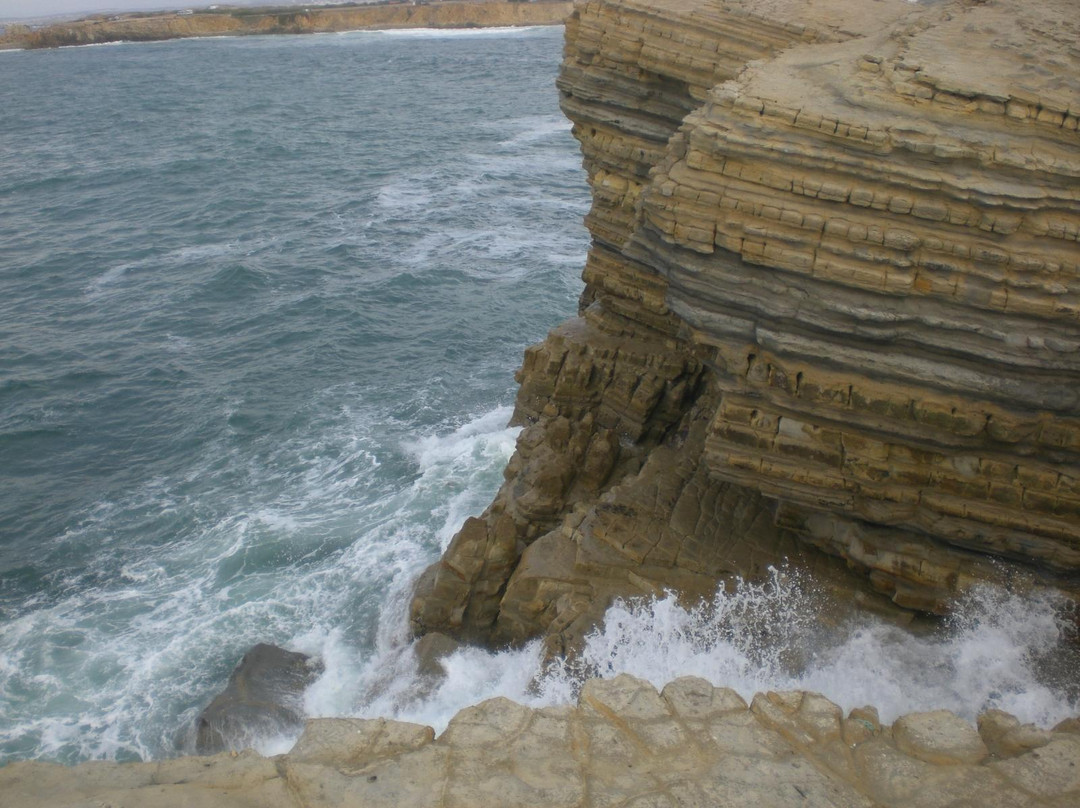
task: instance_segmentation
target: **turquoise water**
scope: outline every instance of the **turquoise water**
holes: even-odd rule
[[[59,760],[169,755],[176,735],[222,684],[242,652],[263,640],[319,653],[328,638],[361,658],[372,651],[379,632],[401,632],[387,599],[401,599],[411,577],[434,558],[465,515],[481,511],[499,483],[515,434],[505,428],[522,350],[574,309],[587,241],[581,221],[588,200],[580,159],[552,86],[561,51],[561,28],[484,32],[384,33],[204,40],[13,53],[0,55],[0,691],[0,760],[38,755]]]

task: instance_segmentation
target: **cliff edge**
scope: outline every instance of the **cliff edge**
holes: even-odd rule
[[[503,487],[482,517],[469,520],[419,586],[411,611],[413,627],[499,643],[546,634],[552,653],[574,647],[615,596],[649,595],[670,588],[699,598],[734,576],[758,577],[772,563],[807,569],[842,604],[944,614],[955,597],[981,580],[1080,591],[1080,133],[1080,22],[1069,0],[935,2],[916,5],[896,0],[593,0],[575,6],[558,87],[584,156],[594,201],[586,220],[592,238],[579,314],[526,353],[514,421],[524,426]]]
[[[551,807],[796,806],[828,808],[904,808],[1068,806],[1080,801],[1080,736],[1073,718],[1051,731],[1038,729],[997,710],[982,714],[976,727],[946,711],[911,714],[883,727],[873,707],[844,711],[819,695],[797,691],[760,694],[749,705],[735,692],[692,677],[675,680],[658,693],[650,684],[625,675],[609,681],[592,680],[584,686],[578,705],[530,709],[499,697],[459,712],[437,740],[430,727],[384,720],[316,719],[288,754],[268,759],[249,752],[141,763],[85,763],[75,767],[24,761],[0,768],[2,804],[30,808],[167,808],[196,805],[214,808],[317,808],[348,805],[395,808]]]

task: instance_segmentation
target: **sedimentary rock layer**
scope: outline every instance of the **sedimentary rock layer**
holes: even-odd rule
[[[0,37],[0,47],[42,48],[122,41],[146,41],[208,36],[320,33],[367,29],[488,27],[561,24],[570,13],[572,4],[563,0],[542,0],[531,2],[505,2],[498,0],[471,2],[458,2],[373,4],[347,7],[281,8],[272,10],[225,8],[213,12],[137,14],[94,18],[46,26],[32,31],[22,26],[13,26],[6,36]]]
[[[526,426],[502,490],[484,516],[469,522],[421,583],[412,610],[413,626],[499,642],[547,633],[554,649],[572,645],[615,595],[651,593],[671,586],[696,597],[732,574],[757,575],[770,563],[810,566],[827,587],[881,609],[870,588],[903,607],[942,613],[957,593],[982,580],[1048,584],[1076,592],[1080,567],[1080,134],[1080,24],[1068,0],[908,3],[895,0],[595,1],[578,4],[567,25],[567,50],[558,85],[581,148],[593,195],[581,312],[524,357],[515,421]]]
[[[716,806],[720,805],[939,808],[979,805],[985,808],[1076,805],[1080,799],[1080,725],[1073,719],[1050,731],[1023,724],[999,710],[983,714],[976,727],[946,711],[911,714],[883,727],[872,706],[844,712],[817,693],[786,692],[757,695],[749,706],[736,692],[695,678],[677,679],[658,692],[647,683],[625,676],[586,683],[577,706],[531,709],[500,698],[460,711],[437,740],[429,727],[383,720],[313,719],[289,754],[267,759],[252,752],[147,763],[87,763],[72,768],[30,761],[0,768],[0,800],[21,808],[68,808],[107,805],[117,808],[161,808],[197,805],[212,808],[316,808],[347,805],[394,808],[658,806]]]
[[[668,278],[668,303],[686,324],[724,392],[705,447],[709,466],[716,475],[756,488],[779,501],[779,521],[825,548],[870,568],[880,584],[911,605],[933,608],[970,570],[936,549],[942,544],[1027,562],[1047,571],[1074,572],[1080,565],[1079,297],[1080,143],[1075,127],[1080,88],[1076,47],[1080,30],[1063,5],[1039,4],[1017,23],[1007,3],[922,11],[898,30],[831,46],[823,64],[816,46],[793,47],[766,65],[750,67],[692,114],[656,171],[641,206],[642,220],[627,248]],[[922,543],[925,551],[905,552],[906,543]]]

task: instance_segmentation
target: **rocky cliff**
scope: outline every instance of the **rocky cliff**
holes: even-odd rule
[[[782,562],[808,571],[840,601],[878,610],[946,611],[953,597],[980,580],[1080,591],[1080,325],[1080,134],[1080,21],[1070,0],[909,3],[899,0],[596,0],[578,5],[567,25],[567,50],[559,85],[594,190],[582,310],[524,357],[515,420],[524,427],[500,493],[482,517],[469,520],[421,581],[412,606],[413,626],[493,643],[545,634],[551,653],[572,649],[614,597],[677,589],[692,599]],[[585,683],[578,706],[531,709],[498,698],[460,712],[437,740],[428,727],[380,720],[313,720],[290,754],[269,759],[250,753],[133,764],[90,763],[74,768],[24,761],[0,769],[0,802],[20,806],[476,806],[1073,806],[1080,802],[1080,725],[1072,718],[1050,731],[990,710],[974,726],[946,711],[908,715],[885,727],[871,707],[848,712],[811,692],[766,693],[751,701],[699,679],[677,679],[662,690],[626,676]]]
[[[1070,0],[937,2],[915,5],[899,0],[592,0],[575,6],[558,88],[582,149],[594,199],[586,223],[592,236],[580,312],[525,355],[514,420],[524,426],[502,490],[483,516],[469,521],[421,581],[412,608],[412,626],[497,643],[546,634],[552,652],[574,646],[614,597],[676,589],[696,598],[734,575],[755,576],[779,561],[812,570],[823,588],[872,608],[946,612],[953,597],[980,580],[1080,590],[1080,47],[1080,21]]]
[[[0,40],[0,47],[42,48],[126,41],[150,41],[209,36],[321,33],[368,29],[488,27],[561,24],[571,12],[572,4],[565,0],[536,0],[532,2],[504,2],[500,0],[466,0],[462,2],[438,2],[415,5],[411,3],[387,3],[342,7],[258,9],[225,8],[197,13],[134,14],[95,18],[46,26],[32,31],[21,26]]]
[[[1080,800],[1080,725],[1072,718],[1052,731],[1038,729],[997,710],[982,714],[976,727],[946,711],[911,714],[883,727],[872,707],[844,711],[819,695],[797,691],[761,694],[748,705],[736,692],[693,678],[677,679],[658,693],[650,684],[624,675],[609,681],[594,680],[585,684],[578,706],[532,709],[498,698],[461,711],[437,740],[429,727],[385,720],[321,719],[309,722],[303,735],[289,754],[267,759],[252,752],[146,763],[87,763],[72,768],[37,762],[15,763],[0,769],[0,790],[5,804],[25,808],[70,808],[107,805],[116,808],[164,808],[196,805],[211,808],[316,808],[347,805],[395,808],[630,806],[782,806],[934,808],[949,806],[1069,806]]]

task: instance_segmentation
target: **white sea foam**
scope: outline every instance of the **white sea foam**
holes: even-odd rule
[[[984,709],[1001,708],[1040,725],[1051,725],[1079,709],[1074,696],[1043,683],[1035,658],[1066,641],[1067,622],[1062,617],[1064,602],[1048,595],[1014,595],[988,588],[975,592],[958,607],[957,618],[943,630],[922,636],[868,616],[835,629],[818,624],[819,597],[804,589],[797,576],[776,573],[767,585],[744,585],[734,594],[719,596],[714,604],[685,610],[674,596],[611,607],[604,628],[589,637],[583,657],[575,670],[552,675],[557,684],[582,670],[607,676],[627,671],[661,686],[678,675],[697,675],[739,691],[745,698],[767,690],[806,689],[820,692],[847,709],[873,703],[887,722],[911,711],[945,708],[972,720]]]
[[[172,737],[194,719],[214,681],[222,642],[239,650],[268,639],[326,657],[331,668],[340,669],[334,655],[367,655],[370,643],[387,645],[403,635],[409,584],[469,514],[479,512],[490,498],[513,447],[517,429],[507,428],[508,407],[486,413],[451,432],[410,440],[403,450],[417,467],[413,481],[382,496],[358,495],[357,488],[372,484],[379,463],[370,438],[374,414],[360,409],[338,413],[320,437],[334,448],[324,455],[308,436],[302,445],[280,444],[268,458],[251,458],[255,490],[283,488],[274,467],[290,467],[294,487],[264,504],[251,503],[160,546],[108,569],[109,555],[65,587],[67,594],[52,603],[24,603],[22,616],[0,623],[0,695],[16,706],[0,731],[0,743],[33,743],[33,755],[69,759],[158,756],[171,747]],[[153,478],[126,500],[100,503],[91,518],[65,538],[74,545],[100,541],[98,530],[145,510],[190,512],[195,505],[176,490],[214,473],[221,460],[208,451],[207,464],[179,482]],[[293,739],[252,738],[257,748],[271,755]],[[48,677],[40,675],[42,648],[53,648]],[[338,637],[346,630],[357,648],[347,648]],[[295,469],[298,457],[309,456],[305,468]]]
[[[359,32],[354,33],[368,33],[403,38],[456,38],[489,37],[528,36],[547,31],[551,26],[503,26],[499,27],[469,28],[415,28],[385,29],[377,31]]]
[[[164,342],[165,347],[168,351],[178,353],[186,353],[190,351],[194,344],[192,340],[185,337],[172,334],[166,334]]]
[[[707,605],[686,609],[674,595],[612,605],[603,624],[589,635],[582,656],[572,664],[542,668],[540,643],[494,653],[465,647],[443,661],[447,676],[435,686],[420,677],[411,645],[400,638],[385,638],[374,654],[365,658],[341,648],[339,636],[325,638],[326,675],[308,693],[307,707],[312,715],[390,716],[442,728],[459,709],[498,695],[534,706],[571,702],[586,677],[631,673],[660,687],[678,676],[695,675],[736,690],[746,698],[768,690],[808,689],[822,693],[846,709],[874,704],[886,723],[907,712],[944,708],[972,720],[984,709],[1000,708],[1044,727],[1080,711],[1075,690],[1047,684],[1036,660],[1068,640],[1063,602],[1048,595],[1019,596],[992,589],[976,591],[960,608],[958,618],[942,630],[921,636],[867,616],[839,629],[822,627],[815,616],[822,603],[794,575],[776,570],[765,584],[744,584]],[[393,603],[396,615],[405,604]]]
[[[431,174],[419,175],[414,174],[402,177],[386,184],[380,189],[376,197],[378,206],[396,216],[419,213],[428,211],[431,207],[433,199],[432,192],[425,186],[436,178]]]
[[[363,535],[334,560],[333,566],[319,566],[289,586],[283,596],[303,614],[315,619],[289,639],[286,645],[321,658],[328,671],[306,695],[310,714],[348,714],[358,692],[372,692],[396,666],[411,664],[412,658],[404,641],[408,600],[414,578],[469,514],[477,514],[487,502],[514,447],[517,429],[506,426],[511,409],[499,408],[466,423],[448,434],[428,436],[405,444],[405,451],[416,461],[418,474],[410,486],[359,508],[360,521],[368,523]],[[342,613],[351,607],[357,592],[369,609],[374,603],[372,647],[357,647],[344,640]],[[255,747],[267,755],[288,746],[288,737],[252,738]],[[410,687],[416,676],[398,678],[398,683]],[[355,506],[349,511],[354,518],[358,515]]]
[[[104,272],[89,285],[86,290],[88,294],[102,291],[103,287],[108,286],[118,281],[129,269],[136,265],[131,263],[126,263],[111,268]]]
[[[572,126],[571,122],[563,116],[531,116],[510,121],[504,128],[515,128],[520,130],[512,136],[503,140],[498,144],[500,148],[509,149],[517,149],[524,146],[529,146],[554,137],[563,138],[570,133]]]
[[[239,249],[239,243],[234,241],[229,242],[189,245],[183,246],[158,255],[152,255],[135,261],[125,262],[109,268],[89,283],[83,290],[87,297],[94,298],[104,294],[125,280],[129,272],[148,269],[157,271],[223,257],[231,254]]]
[[[585,676],[631,673],[661,686],[677,676],[694,674],[736,689],[746,698],[766,689],[816,689],[846,708],[874,703],[888,722],[903,712],[944,707],[971,718],[986,707],[999,707],[1045,727],[1078,710],[1074,694],[1049,682],[1037,663],[1061,642],[1067,625],[1054,598],[982,591],[964,605],[957,620],[940,632],[918,637],[870,617],[833,630],[815,620],[820,604],[798,577],[780,572],[770,582],[719,595],[714,605],[687,609],[673,596],[613,605],[603,626],[589,636],[582,658],[572,666],[543,670],[539,642],[497,653],[465,648],[444,661],[449,675],[436,685],[420,676],[405,623],[412,583],[465,519],[486,506],[514,445],[516,430],[505,426],[511,411],[500,407],[448,433],[411,440],[403,447],[417,467],[411,484],[357,502],[355,473],[367,481],[371,465],[345,466],[339,457],[307,470],[301,491],[208,525],[194,540],[167,545],[118,567],[119,584],[100,589],[73,582],[69,596],[0,625],[0,696],[31,694],[36,705],[0,734],[0,742],[33,737],[36,755],[87,758],[161,754],[175,733],[192,722],[204,701],[221,639],[241,647],[273,637],[286,646],[320,657],[327,670],[304,697],[308,715],[389,716],[442,728],[463,707],[500,694],[533,706],[571,702]],[[165,481],[155,480],[132,502],[103,504],[96,517],[108,523],[119,509],[184,507]],[[299,562],[322,543],[323,520],[340,518],[360,527],[354,542],[310,564]],[[295,558],[284,576],[260,561],[260,553],[287,551]],[[280,753],[294,739],[278,736],[251,739],[264,754]],[[37,659],[39,637],[48,636],[55,655],[45,676]],[[368,414],[347,412],[337,428],[369,429]],[[359,439],[348,452],[359,459],[368,445]]]
[[[488,154],[473,154],[468,156],[469,162],[474,169],[472,173],[484,178],[504,178],[512,181],[506,189],[508,192],[520,191],[520,187],[515,187],[514,182],[520,182],[521,178],[539,177],[568,172],[581,172],[581,160],[575,155],[562,154],[545,159],[544,164],[540,164],[535,154],[511,152],[509,147],[503,147],[507,151]]]
[[[115,41],[96,43],[89,43],[74,45],[67,45],[59,46],[60,50],[76,48],[94,48],[109,47],[133,44],[138,44],[125,40],[117,40]]]
[[[530,272],[538,256],[573,256],[561,261],[551,261],[549,265],[574,266],[574,277],[584,258],[584,244],[579,233],[541,225],[549,221],[578,221],[588,208],[584,198],[569,198],[549,182],[553,172],[564,170],[580,176],[580,166],[577,157],[538,160],[535,154],[467,154],[465,162],[424,172],[410,172],[391,179],[377,193],[378,219],[410,224],[418,234],[389,258],[394,264],[425,272],[436,266],[449,266],[477,278],[516,279]],[[522,139],[545,138],[558,133],[565,138],[565,127],[545,115],[513,121]],[[455,211],[455,222],[440,222],[432,228],[431,212]],[[530,194],[521,194],[522,185],[530,187]]]

